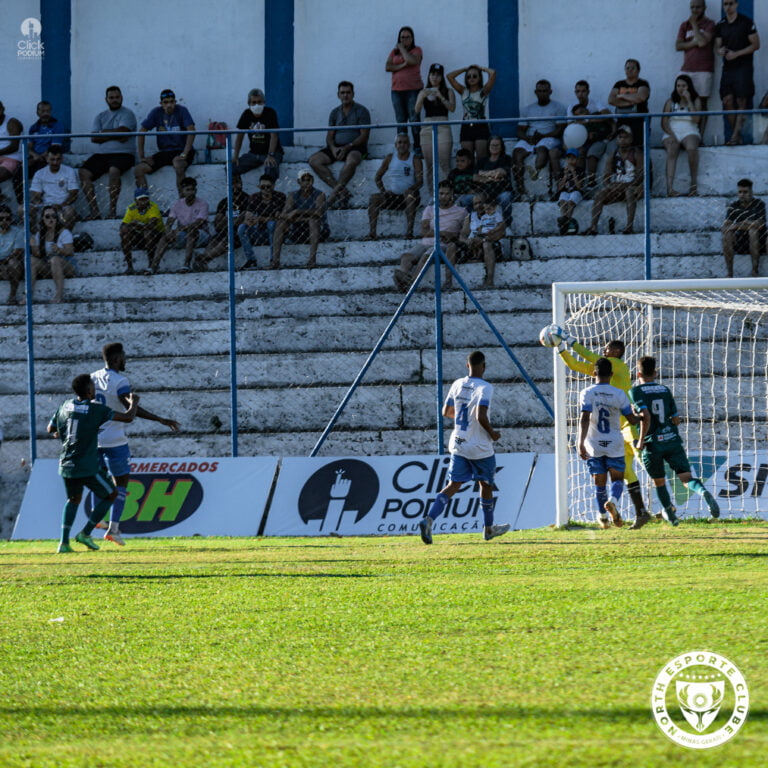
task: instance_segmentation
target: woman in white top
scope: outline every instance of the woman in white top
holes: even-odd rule
[[[56,290],[52,303],[61,303],[63,299],[64,278],[75,276],[74,249],[72,232],[65,228],[58,209],[53,206],[43,206],[38,234],[32,236],[30,241],[32,270],[31,274],[32,292],[37,278],[53,278]]]
[[[474,123],[473,120],[482,120],[487,119],[486,106],[489,95],[494,85],[496,76],[495,70],[474,65],[453,71],[446,76],[461,98],[464,111],[463,120],[467,121],[461,126],[460,139],[461,147],[475,153],[475,168],[487,156],[490,131],[487,123]],[[465,73],[464,85],[460,84],[457,78],[461,73]],[[488,80],[483,83],[483,72],[487,74]]]
[[[429,69],[427,86],[418,93],[415,110],[418,115],[424,107],[424,123],[446,121],[450,119],[449,114],[455,110],[455,95],[446,85],[444,66],[434,62]],[[441,125],[437,127],[439,182],[446,178],[450,170],[452,148],[451,126]],[[421,129],[421,147],[426,166],[425,182],[427,189],[431,190],[433,186],[433,173],[432,128],[425,124]]]
[[[674,90],[664,106],[661,124],[664,134],[663,143],[667,153],[666,164],[666,183],[668,196],[678,196],[673,186],[678,156],[681,146],[687,151],[690,174],[690,186],[688,195],[697,195],[698,151],[700,141],[699,124],[702,117],[688,113],[702,111],[701,101],[689,76],[682,74],[677,76]]]

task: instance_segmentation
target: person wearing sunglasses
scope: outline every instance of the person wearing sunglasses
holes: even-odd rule
[[[447,75],[447,79],[460,96],[464,112],[463,120],[468,121],[461,125],[460,138],[461,147],[474,153],[476,166],[488,155],[488,142],[490,138],[490,130],[487,123],[476,123],[475,120],[483,120],[487,119],[486,106],[491,91],[495,83],[496,75],[495,70],[477,65],[471,65],[464,68],[455,70]],[[463,86],[457,79],[463,72],[465,76]],[[483,73],[487,75],[487,81],[483,81]]]
[[[30,242],[32,258],[31,289],[33,295],[36,278],[53,278],[55,286],[55,293],[52,303],[59,303],[63,302],[64,279],[74,277],[76,273],[75,266],[73,237],[71,231],[67,228],[57,208],[53,206],[43,206],[38,234],[32,236]]]
[[[259,192],[250,197],[247,207],[244,221],[238,227],[237,232],[241,242],[246,259],[242,269],[248,270],[259,268],[253,246],[270,245],[270,263],[273,257],[272,248],[277,221],[285,206],[287,195],[275,189],[275,181],[265,173],[261,178],[259,184]]]

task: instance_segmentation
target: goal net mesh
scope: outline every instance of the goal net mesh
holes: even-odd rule
[[[643,283],[633,283],[641,289],[605,291],[597,284],[592,291],[565,292],[561,304],[565,309],[558,322],[590,350],[600,354],[607,341],[618,338],[627,344],[624,359],[634,377],[639,356],[655,355],[660,381],[673,391],[682,421],[679,427],[695,478],[700,476],[717,497],[724,517],[739,517],[745,514],[744,492],[736,482],[735,494],[713,488],[715,470],[727,459],[731,466],[740,465],[747,473],[758,468],[760,453],[766,451],[766,415],[768,403],[768,288],[734,290],[729,288],[642,290]],[[567,517],[562,513],[563,493],[558,500],[558,520],[593,522],[597,517],[593,484],[584,461],[577,456],[580,392],[591,383],[586,377],[555,361],[564,372],[565,433],[560,431],[559,454],[567,447],[567,456],[558,455],[558,462],[568,465]],[[706,506],[699,495],[691,494],[669,473],[668,480],[683,516],[709,516]],[[653,514],[662,511],[647,475],[636,458],[634,466],[643,487],[643,495]],[[625,519],[634,518],[634,510],[627,493],[622,494],[621,511]]]

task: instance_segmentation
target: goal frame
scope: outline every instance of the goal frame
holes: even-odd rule
[[[608,294],[618,292],[655,292],[674,291],[745,290],[768,289],[768,278],[723,278],[717,279],[653,280],[575,282],[552,283],[552,321],[561,326],[566,323],[565,311],[567,295],[575,293]],[[566,404],[566,367],[559,361],[557,351],[553,349],[553,365],[555,432],[556,527],[566,527],[570,519],[568,505],[568,442]]]

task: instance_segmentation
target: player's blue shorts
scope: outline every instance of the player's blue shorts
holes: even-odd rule
[[[615,470],[624,472],[626,465],[624,455],[617,457],[591,457],[587,459],[587,464],[591,475],[608,474],[608,470]]]
[[[472,480],[481,481],[490,485],[493,484],[496,466],[495,455],[481,459],[474,460],[470,460],[456,454],[452,454],[448,474],[449,481],[463,483]]]
[[[100,448],[99,452],[103,462],[113,477],[117,477],[130,474],[130,462],[131,456],[128,443],[119,446],[104,448]]]

